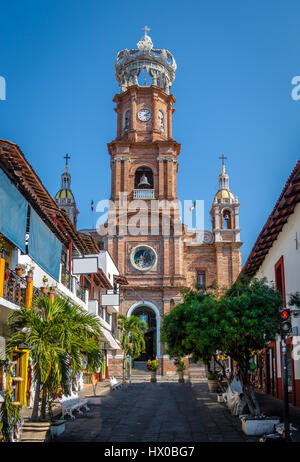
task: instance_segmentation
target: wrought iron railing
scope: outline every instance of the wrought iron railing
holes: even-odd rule
[[[10,269],[5,269],[4,289],[3,298],[11,302],[21,306],[25,304],[26,292],[26,282],[25,278],[17,275],[14,271]]]
[[[73,287],[73,278],[71,274],[66,270],[64,266],[62,266],[61,275],[61,283],[71,291],[72,291]]]
[[[85,301],[85,291],[81,284],[80,283],[76,278],[75,280],[75,288],[76,296],[82,300],[84,303]]]

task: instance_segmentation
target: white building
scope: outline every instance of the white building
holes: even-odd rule
[[[283,299],[283,306],[289,307],[289,301],[290,295],[300,291],[300,161],[298,161],[285,186],[274,208],[257,239],[253,248],[243,269],[243,273],[260,278],[266,277],[268,282],[281,292]],[[282,366],[280,341],[279,337],[276,342],[268,344],[266,348],[264,370],[264,388],[266,392],[282,399],[283,395],[282,386]],[[300,352],[300,335],[287,338],[288,364],[288,378],[290,402],[295,405],[300,406],[300,360],[297,359]],[[300,316],[292,316],[292,327],[297,327],[300,334]]]

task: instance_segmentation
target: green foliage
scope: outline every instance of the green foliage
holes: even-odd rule
[[[214,372],[208,371],[208,380],[218,380],[220,377],[220,373],[218,372]]]
[[[162,325],[162,341],[167,342],[167,350],[171,357],[181,357],[188,354],[193,354],[195,358],[210,359],[218,349],[238,362],[242,375],[241,379],[245,380],[249,365],[249,361],[254,350],[262,349],[269,342],[274,340],[279,328],[278,310],[282,303],[282,299],[280,293],[269,287],[264,280],[250,279],[243,275],[218,299],[212,293],[206,294],[190,290],[183,292],[183,302],[172,309],[170,313],[164,317]]]
[[[6,392],[4,401],[1,405],[0,410],[0,432],[3,438],[3,442],[9,442],[13,441],[14,433],[18,424],[20,423],[20,406],[17,406],[12,403],[11,397],[9,392]]]
[[[33,372],[36,379],[40,377],[44,394],[51,397],[59,387],[64,393],[68,393],[73,376],[85,367],[88,370],[94,372],[100,367],[102,359],[102,353],[99,347],[101,332],[98,320],[95,316],[85,311],[79,306],[71,304],[66,300],[57,297],[52,305],[48,297],[42,296],[34,299],[32,308],[28,310],[22,306],[19,311],[13,311],[9,316],[10,335],[7,345],[8,353],[21,344],[25,344],[30,351],[33,362]]]
[[[158,360],[148,360],[147,363],[147,369],[153,372],[158,371],[156,370],[160,367],[159,366]]]
[[[147,327],[145,323],[141,321],[138,317],[133,315],[128,318],[123,315],[119,315],[118,320],[118,327],[120,334],[120,342],[125,355],[125,356],[129,356],[132,358],[138,358],[145,347],[144,332],[146,331]]]
[[[185,365],[184,361],[179,358],[176,358],[175,360],[175,364],[177,368],[178,373],[179,372],[183,372],[186,369],[186,365]]]

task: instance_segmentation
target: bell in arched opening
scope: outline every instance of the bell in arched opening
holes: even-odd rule
[[[138,189],[152,189],[153,187],[153,173],[151,169],[147,167],[141,167],[136,170],[135,175],[135,188]]]

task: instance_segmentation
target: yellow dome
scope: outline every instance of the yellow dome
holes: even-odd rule
[[[55,196],[55,199],[72,199],[70,200],[75,201],[73,195],[71,191],[67,189],[60,189]]]
[[[225,189],[222,189],[221,191],[220,189],[216,195],[216,199],[220,201],[220,200],[225,199],[230,199],[234,200],[235,198],[234,194],[229,190]]]

